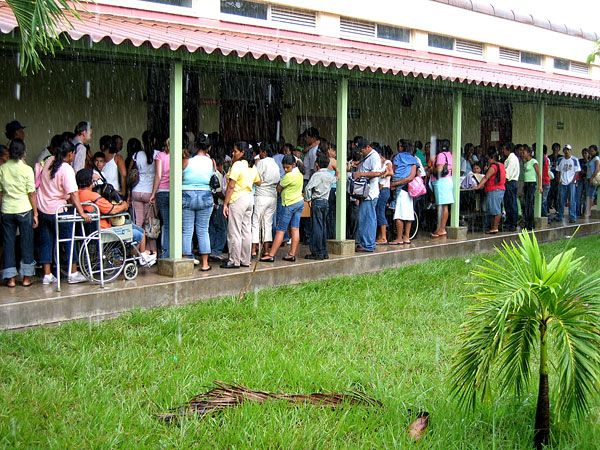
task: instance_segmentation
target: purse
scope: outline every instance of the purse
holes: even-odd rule
[[[419,197],[423,195],[427,192],[425,184],[421,176],[415,176],[412,181],[408,183],[408,192],[410,197],[414,198]]]
[[[210,188],[214,191],[217,191],[220,187],[221,189],[221,183],[217,175],[213,173],[213,174],[210,179],[209,184]]]
[[[133,164],[131,168],[127,174],[126,181],[126,182],[128,189],[131,189],[136,186],[139,182],[139,170],[137,164],[136,158],[134,156],[133,159]]]
[[[152,203],[147,210],[144,219],[143,226],[147,239],[156,239],[160,236],[161,226],[159,218],[149,216],[151,209],[154,213],[154,206]]]
[[[347,190],[349,195],[354,198],[358,200],[365,200],[369,195],[370,182],[369,178],[365,177],[360,177],[354,180],[351,174],[350,174],[347,185]]]

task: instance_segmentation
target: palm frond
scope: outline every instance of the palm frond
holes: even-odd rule
[[[56,48],[62,48],[63,44],[60,39],[61,32],[68,28],[72,28],[71,17],[80,21],[80,15],[76,7],[82,7],[79,0],[68,1],[64,0],[6,0],[9,6],[13,12],[19,26],[21,42],[20,46],[21,50],[20,67],[21,72],[26,75],[29,71],[34,72],[44,67],[40,55],[54,54]]]

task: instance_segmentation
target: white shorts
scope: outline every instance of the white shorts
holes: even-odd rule
[[[413,221],[414,219],[414,215],[413,198],[409,196],[408,192],[402,189],[397,190],[396,206],[394,214],[394,220]]]

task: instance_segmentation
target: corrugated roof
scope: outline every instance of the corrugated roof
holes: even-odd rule
[[[430,0],[440,3],[447,4],[451,6],[498,17],[540,27],[554,31],[593,41],[600,39],[600,35],[594,31],[584,30],[579,27],[572,27],[563,23],[553,22],[543,17],[509,9],[505,9],[501,6],[493,2],[474,0]]]
[[[190,52],[203,51],[209,54],[218,51],[225,55],[264,57],[290,62],[317,64],[355,70],[400,74],[407,76],[441,79],[461,83],[496,86],[510,89],[534,91],[588,98],[600,98],[600,82],[517,67],[512,67],[461,58],[381,45],[280,30],[160,13],[94,5],[90,5],[90,13],[82,13],[83,22],[73,21],[74,29],[64,30],[72,39],[77,40],[87,36],[96,43],[107,37],[116,45],[129,42],[136,47],[148,42],[154,48],[167,46],[172,50],[184,48]],[[0,3],[0,31],[8,34],[17,28],[16,20],[6,3]]]

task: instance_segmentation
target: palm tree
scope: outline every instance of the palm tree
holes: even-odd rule
[[[39,51],[45,55],[50,54],[54,55],[55,47],[62,48],[62,43],[60,39],[60,34],[67,26],[72,27],[69,16],[80,19],[79,12],[74,8],[80,5],[79,0],[6,0],[16,19],[20,30],[21,50],[21,56],[19,64],[21,72],[26,75],[28,71],[35,72],[43,67]]]
[[[580,417],[589,410],[591,396],[595,395],[600,378],[600,271],[587,276],[582,272],[583,258],[574,259],[574,249],[566,249],[548,263],[541,253],[535,235],[525,231],[520,234],[520,245],[503,243],[503,250],[497,249],[502,261],[496,263],[488,260],[473,273],[479,279],[474,283],[476,293],[466,321],[461,327],[460,348],[453,357],[451,392],[462,405],[474,409],[478,400],[482,400],[491,394],[491,373],[498,375],[500,389],[514,389],[518,395],[525,394],[529,386],[532,369],[531,358],[539,342],[539,386],[533,442],[538,450],[549,443],[550,424],[549,367],[556,368],[556,408],[559,419],[567,420],[573,411]],[[548,338],[549,334],[555,347],[551,353],[555,360],[549,365]]]

